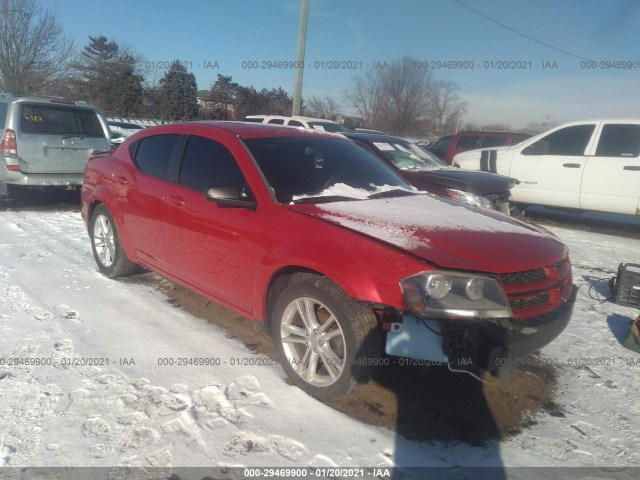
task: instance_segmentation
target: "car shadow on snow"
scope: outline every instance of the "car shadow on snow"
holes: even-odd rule
[[[76,189],[72,190],[68,190],[59,188],[49,188],[44,190],[34,189],[25,189],[12,191],[10,199],[0,200],[0,211],[9,210],[29,210],[33,211],[48,210],[69,210],[80,211],[80,190]]]
[[[329,403],[336,408],[369,423],[389,428],[397,433],[395,450],[390,458],[399,469],[397,478],[423,478],[428,472],[410,469],[417,466],[439,466],[451,463],[451,467],[438,467],[432,473],[447,478],[451,476],[463,478],[505,478],[500,452],[500,442],[535,424],[534,414],[542,413],[563,418],[563,411],[553,400],[556,384],[556,368],[534,354],[524,367],[517,369],[513,379],[498,379],[488,376],[483,383],[469,374],[452,372],[444,365],[415,365],[421,363],[394,357],[383,357],[389,364],[378,368],[372,380],[346,398]],[[474,468],[477,463],[490,468]],[[458,473],[449,470],[455,466]],[[462,468],[455,465],[472,466]]]

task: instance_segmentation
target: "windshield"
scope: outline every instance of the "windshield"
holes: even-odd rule
[[[446,167],[447,165],[435,156],[412,143],[401,139],[393,139],[386,142],[373,142],[373,145],[382,152],[384,156],[392,162],[396,168],[403,170],[425,170],[437,168]]]
[[[391,192],[389,196],[410,193],[415,190],[387,166],[364,149],[345,139],[308,136],[310,137],[276,137],[246,139],[245,143],[256,160],[279,203],[301,202],[311,203],[313,199],[323,202],[356,199],[363,199],[380,192]]]
[[[314,121],[312,122],[308,122],[309,127],[312,129],[321,130],[334,133],[338,132],[342,132],[349,131],[345,127],[338,123],[326,122],[320,122]]]

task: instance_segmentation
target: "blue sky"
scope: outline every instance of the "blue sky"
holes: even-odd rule
[[[342,100],[342,93],[351,86],[354,75],[363,75],[369,65],[397,60],[407,55],[428,62],[466,61],[466,69],[434,69],[436,78],[457,82],[468,109],[463,120],[481,123],[507,123],[518,129],[530,121],[543,122],[549,114],[554,122],[609,116],[622,117],[639,116],[640,103],[640,3],[636,0],[568,0],[556,1],[460,0],[461,2],[531,39],[497,24],[454,0],[310,0],[303,97],[330,95]],[[83,0],[59,0],[45,3],[55,11],[66,35],[73,39],[78,50],[89,43],[89,36],[104,35],[145,57],[149,82],[162,78],[166,64],[177,58],[185,62],[196,77],[200,89],[209,89],[218,74],[231,75],[239,84],[270,88],[280,86],[293,93],[294,69],[252,69],[247,62],[295,61],[300,5],[300,0],[111,0],[105,3]],[[635,62],[635,69],[585,68],[584,60]],[[341,70],[314,68],[322,62],[345,60],[363,68]],[[517,70],[485,68],[503,61],[517,61],[532,68]]]

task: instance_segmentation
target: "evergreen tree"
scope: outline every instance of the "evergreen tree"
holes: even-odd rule
[[[234,110],[233,106],[236,101],[237,92],[239,85],[238,83],[232,81],[232,77],[219,74],[217,76],[217,80],[212,87],[209,94],[210,101],[214,103],[212,118],[226,120],[232,119],[233,110]]]
[[[193,73],[188,73],[187,70],[179,60],[176,60],[171,64],[170,69],[160,81],[159,98],[159,113],[163,119],[176,120],[191,120],[196,118],[198,114],[197,93],[197,85],[195,77]]]
[[[85,46],[78,59],[72,66],[79,74],[74,83],[79,98],[83,98],[100,106],[108,116],[132,116],[141,112],[143,106],[142,89],[143,76],[139,74],[136,66],[138,62],[133,54],[126,50],[122,50],[118,44],[101,35],[97,37],[90,37],[90,44]]]

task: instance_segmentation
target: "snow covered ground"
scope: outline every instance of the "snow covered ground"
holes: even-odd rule
[[[515,467],[608,467],[593,470],[593,478],[627,472],[623,467],[640,467],[640,356],[620,346],[630,322],[640,311],[591,299],[609,292],[604,279],[614,275],[619,261],[640,263],[640,240],[562,228],[552,229],[571,249],[575,280],[580,287],[574,318],[565,332],[542,351],[542,358],[558,364],[558,390],[555,400],[562,410],[559,415],[539,414],[533,426],[504,442],[481,447],[458,444],[418,444],[384,430],[363,424],[313,399],[285,382],[282,370],[266,358],[257,356],[224,332],[168,303],[163,295],[149,287],[106,279],[97,272],[85,230],[77,211],[0,210],[0,466],[264,466],[283,467],[308,466],[383,467],[434,466],[452,469],[447,478],[469,478],[457,467],[476,466]],[[209,359],[210,366],[177,365],[181,358]]]

